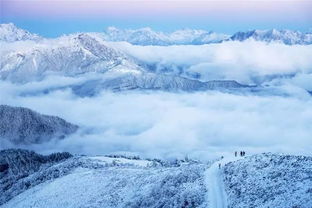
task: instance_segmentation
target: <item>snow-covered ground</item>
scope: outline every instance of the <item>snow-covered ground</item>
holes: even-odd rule
[[[312,177],[312,158],[300,156],[287,156],[272,154],[261,154],[247,157],[226,157],[211,164],[192,161],[184,161],[166,162],[158,160],[142,160],[138,158],[111,156],[76,156],[63,159],[58,162],[45,159],[43,164],[35,169],[30,168],[27,174],[14,181],[12,186],[0,187],[5,195],[12,194],[0,207],[5,208],[23,208],[27,207],[38,208],[46,207],[51,208],[57,207],[68,208],[91,207],[95,208],[112,207],[195,207],[223,208],[227,207],[236,208],[250,207],[259,208],[269,207],[280,208],[311,208],[312,200]],[[37,161],[41,157],[33,153],[17,152],[18,155],[28,155],[26,162]],[[0,185],[6,182],[2,180],[10,176],[10,171],[2,169],[0,173]],[[0,168],[6,163],[0,158]],[[23,186],[26,182],[31,183],[27,186]],[[12,163],[23,165],[25,163]],[[11,149],[10,154],[14,154]]]
[[[123,164],[127,164],[136,166],[145,167],[152,166],[153,164],[153,162],[152,161],[137,159],[138,160],[123,158],[118,158],[103,156],[93,156],[88,158],[93,159],[97,161],[103,162],[105,164],[118,164],[122,165]]]
[[[112,157],[96,156],[97,157],[80,156],[76,156],[57,164],[53,164],[36,172],[25,177],[16,182],[27,181],[30,177],[32,184],[40,181],[39,185],[30,186],[26,189],[1,206],[2,208],[19,207],[31,207],[35,208],[50,207],[71,207],[75,208],[80,207],[166,207],[205,207],[206,205],[204,194],[206,191],[206,187],[203,182],[203,174],[207,165],[194,162],[176,162],[164,164],[156,160],[152,162],[153,166],[145,167],[149,162],[143,160]],[[13,194],[17,192],[11,191],[4,194]],[[24,186],[16,186],[12,188],[19,188]]]
[[[228,163],[232,162],[242,158],[240,157],[226,157],[213,163],[205,172],[205,181],[206,185],[208,188],[207,197],[207,201],[209,201],[209,207],[214,208],[224,208],[228,207],[227,202],[227,196],[226,194],[222,176],[221,172],[221,168]]]

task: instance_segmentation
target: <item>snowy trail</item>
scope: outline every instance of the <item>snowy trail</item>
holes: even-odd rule
[[[219,163],[220,163],[222,167],[226,164],[233,161],[240,159],[239,157],[228,157],[230,158],[225,158],[212,164],[211,167],[206,170],[205,175],[205,181],[208,191],[207,196],[207,200],[209,203],[209,208],[227,208],[227,196],[224,187],[223,181],[220,173],[222,169],[219,169]]]

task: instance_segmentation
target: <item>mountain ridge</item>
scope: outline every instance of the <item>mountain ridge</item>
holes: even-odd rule
[[[26,145],[47,142],[54,138],[61,139],[65,138],[68,135],[73,133],[77,131],[78,126],[70,123],[58,117],[54,116],[49,116],[41,114],[27,108],[19,107],[13,107],[6,105],[0,105],[0,138],[2,143],[8,142],[12,143],[16,145],[24,144]]]
[[[269,30],[252,30],[245,32],[237,32],[227,40],[238,41],[243,41],[252,39],[256,41],[273,42],[278,42],[283,43],[287,45],[296,45],[294,44],[303,45],[307,45],[312,44],[312,33],[303,33],[298,31],[286,30],[280,30],[273,29]]]
[[[95,33],[104,40],[113,42],[118,41],[123,41],[128,42],[134,45],[156,45],[160,46],[177,45],[199,45],[217,43],[221,43],[227,41],[243,41],[251,39],[256,41],[273,42],[277,42],[289,45],[308,45],[312,44],[312,32],[302,32],[294,30],[282,29],[275,29],[257,30],[257,29],[245,31],[240,31],[230,34],[218,33],[211,31],[196,29],[184,29],[168,32],[155,31],[148,27],[136,29],[121,29],[111,26],[102,31]],[[28,40],[38,41],[44,39],[38,35],[19,28],[12,23],[8,23],[6,24],[0,24],[0,41],[10,42]]]

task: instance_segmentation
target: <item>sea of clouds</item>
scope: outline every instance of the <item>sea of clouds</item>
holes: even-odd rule
[[[232,153],[236,150],[244,150],[250,153],[275,152],[312,155],[312,103],[311,94],[307,91],[312,90],[312,46],[288,46],[280,44],[271,44],[252,42],[243,43],[235,42],[197,46],[134,46],[127,43],[107,43],[149,66],[155,65],[157,70],[170,69],[174,68],[178,70],[183,69],[182,74],[187,76],[187,72],[194,72],[199,73],[202,80],[220,79],[234,79],[243,83],[255,83],[263,85],[266,90],[264,94],[242,93],[233,94],[213,91],[190,93],[176,93],[152,91],[135,91],[115,93],[104,91],[95,97],[78,97],[68,88],[51,91],[51,93],[26,93],[30,92],[39,92],[43,89],[64,86],[72,83],[76,83],[85,78],[65,77],[48,77],[44,80],[22,84],[14,84],[7,81],[0,81],[0,104],[4,104],[27,107],[41,113],[58,116],[81,127],[77,133],[63,140],[26,147],[44,153],[59,151],[68,151],[79,154],[103,154],[129,152],[146,157],[172,158],[176,157],[209,158]]]
[[[232,79],[247,84],[261,84],[277,77],[289,76],[293,76],[297,74],[305,74],[312,73],[312,45],[288,45],[277,43],[269,43],[250,40],[242,42],[234,41],[224,42],[220,44],[194,45],[153,46],[144,46],[132,45],[126,42],[112,43],[107,44],[118,49],[150,66],[154,67],[155,71],[171,71],[185,75],[192,74],[199,74],[201,80],[205,81],[217,79]]]
[[[2,91],[0,98],[1,104],[27,107],[42,113],[61,117],[80,126],[80,131],[61,141],[37,145],[28,148],[34,149],[43,153],[58,151],[68,151],[79,154],[104,154],[120,152],[130,152],[147,157],[160,157],[165,158],[178,157],[182,158],[186,156],[198,158],[209,157],[213,155],[222,155],[243,149],[251,153],[268,151],[298,154],[311,154],[312,146],[312,99],[308,97],[259,96],[255,95],[237,95],[211,91],[194,93],[144,92],[124,92],[120,93],[104,92],[95,97],[78,97],[69,90],[60,90],[45,94],[30,96],[20,96],[19,88],[12,84],[0,83]],[[34,87],[40,87],[37,82]]]

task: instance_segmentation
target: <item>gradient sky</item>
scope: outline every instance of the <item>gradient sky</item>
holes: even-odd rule
[[[53,37],[63,34],[74,32],[95,31],[102,31],[109,26],[114,26],[122,28],[131,28],[150,27],[156,30],[167,31],[172,31],[177,29],[186,28],[212,30],[218,32],[231,33],[253,29],[291,29],[305,31],[312,31],[312,0],[217,0],[150,0],[62,0],[0,0],[0,22],[3,23],[13,22],[18,26],[44,36]]]

